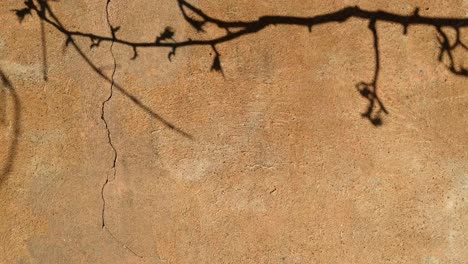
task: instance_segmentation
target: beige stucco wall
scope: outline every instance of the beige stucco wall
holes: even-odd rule
[[[383,125],[376,127],[361,116],[368,103],[355,88],[356,83],[372,81],[375,69],[373,36],[366,20],[352,18],[342,23],[329,23],[311,28],[292,25],[271,25],[258,32],[217,45],[223,73],[210,70],[215,54],[209,46],[181,47],[168,61],[169,48],[140,48],[134,61],[132,47],[104,41],[96,48],[90,49],[90,38],[77,37],[67,48],[65,35],[44,21],[44,39],[41,35],[41,21],[36,14],[27,17],[20,23],[12,10],[25,7],[21,1],[8,0],[0,2],[0,68],[3,78],[1,95],[0,152],[2,171],[0,182],[0,263],[426,263],[468,263],[468,77],[454,74],[446,66],[448,61],[438,62],[439,45],[435,28],[430,26],[409,26],[406,36],[401,25],[377,21],[380,54],[379,95],[389,113],[382,116]],[[132,42],[152,42],[168,25],[175,31],[174,40],[211,39],[227,32],[207,23],[204,33],[198,32],[184,20],[176,1],[62,0],[48,3],[65,29],[110,37],[109,24],[120,27],[117,37]],[[264,15],[311,17],[356,5],[368,11],[381,10],[410,16],[418,6],[420,16],[468,18],[468,2],[460,0],[366,1],[248,1],[244,0],[228,1],[190,1],[209,15],[228,21],[253,21]],[[468,67],[467,51],[456,49],[457,64]],[[460,30],[463,40],[468,43],[467,27]],[[105,224],[102,228],[103,197],[105,201]],[[83,56],[87,57],[97,69],[91,68]]]

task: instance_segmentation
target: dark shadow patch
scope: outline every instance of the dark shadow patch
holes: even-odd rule
[[[0,125],[12,130],[11,138],[9,143],[6,147],[6,154],[5,159],[1,161],[0,166],[0,188],[2,183],[7,179],[13,167],[17,153],[17,147],[21,130],[21,103],[19,98],[11,82],[7,77],[4,72],[0,68],[0,75],[1,87],[0,88],[4,94],[1,99],[0,104],[2,104],[2,109],[6,109],[1,114],[6,116],[2,116],[3,123]],[[10,115],[7,110],[7,103],[11,103],[12,107],[11,114],[11,122],[8,122],[10,118],[6,115]]]

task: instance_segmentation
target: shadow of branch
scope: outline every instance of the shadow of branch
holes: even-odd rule
[[[367,11],[356,6],[344,8],[334,12],[308,17],[286,16],[263,16],[251,21],[225,21],[211,16],[185,0],[176,0],[181,13],[185,21],[200,33],[205,32],[204,28],[208,23],[223,29],[226,33],[222,35],[208,39],[190,39],[179,41],[174,40],[176,32],[168,25],[153,42],[134,42],[119,38],[116,34],[120,27],[113,27],[110,37],[66,29],[53,12],[46,0],[37,0],[39,7],[35,5],[33,0],[26,0],[24,9],[13,9],[21,23],[26,15],[36,14],[41,20],[52,26],[65,35],[67,45],[71,44],[94,71],[107,81],[112,80],[100,71],[83,52],[74,41],[74,37],[89,38],[91,42],[90,48],[98,47],[102,42],[109,42],[130,47],[134,53],[132,59],[137,59],[139,48],[169,48],[168,58],[169,60],[176,55],[176,50],[183,47],[196,46],[210,46],[214,51],[216,55],[213,60],[211,70],[219,72],[224,75],[222,66],[221,55],[216,49],[217,45],[251,34],[258,32],[271,25],[289,25],[304,26],[310,30],[316,26],[329,23],[342,23],[351,18],[369,21],[369,28],[372,33],[374,42],[375,70],[373,79],[369,82],[361,82],[356,85],[357,90],[368,102],[367,110],[361,115],[366,118],[375,126],[382,125],[381,113],[389,114],[378,94],[378,78],[380,71],[380,57],[378,33],[376,27],[376,22],[385,22],[402,25],[403,34],[407,34],[409,26],[423,25],[435,28],[438,33],[438,40],[440,44],[440,51],[439,62],[446,55],[449,59],[449,64],[445,66],[453,73],[459,76],[468,76],[468,69],[455,65],[453,51],[456,47],[468,50],[466,45],[461,40],[460,29],[468,27],[468,19],[464,18],[433,17],[421,16],[417,7],[411,15],[403,15],[382,11]],[[160,121],[167,127],[187,137],[191,136],[179,129],[157,114],[135,97],[116,84],[115,87],[125,96],[156,119]],[[455,42],[451,44],[449,38],[442,28],[451,28],[456,30],[457,34]]]

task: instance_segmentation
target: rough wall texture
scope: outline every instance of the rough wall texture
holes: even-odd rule
[[[334,1],[221,1],[189,1],[206,14],[224,21],[270,21],[267,16],[314,17],[357,5],[376,19],[352,17],[341,23],[333,22],[311,26],[277,23],[212,46],[190,45],[173,50],[160,44],[213,39],[238,32],[244,28],[226,30],[206,22],[199,33],[192,25],[204,19],[182,1],[182,12],[176,0],[153,1],[87,0],[33,1],[20,24],[17,16],[25,6],[21,1],[6,0],[0,3],[1,142],[0,217],[0,263],[426,263],[468,263],[468,77],[461,67],[468,67],[467,51],[460,44],[453,52],[455,64],[453,70],[448,52],[438,62],[443,37],[434,25],[410,25],[404,35],[404,25],[386,20],[379,10],[408,17],[417,22],[418,17],[457,18],[455,27],[442,27],[451,44],[456,43],[458,27],[460,40],[468,44],[468,2],[460,0]],[[371,86],[355,89],[359,82],[371,83],[378,69],[378,97],[389,114],[379,113],[383,125],[375,126],[361,115],[373,101],[372,118],[380,111]],[[159,45],[137,48],[137,58],[130,43],[153,43]],[[90,33],[104,38],[74,35],[66,36],[71,32]],[[378,67],[376,67],[376,31],[378,39]]]

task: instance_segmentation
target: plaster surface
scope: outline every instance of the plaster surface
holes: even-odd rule
[[[2,78],[0,96],[0,158],[2,173],[0,180],[0,263],[425,263],[468,263],[468,76],[450,71],[447,55],[439,62],[440,45],[434,25],[409,25],[406,35],[401,24],[378,20],[373,24],[378,37],[378,97],[389,114],[373,108],[372,118],[379,114],[380,126],[364,116],[370,102],[357,89],[355,84],[372,82],[376,72],[375,39],[369,20],[352,17],[341,23],[334,22],[311,26],[272,24],[257,32],[214,45],[188,45],[174,50],[170,47],[138,47],[136,59],[133,47],[114,39],[137,43],[175,43],[189,40],[207,40],[234,33],[207,22],[199,32],[185,19],[177,1],[67,0],[45,2],[52,12],[45,16],[70,32],[84,32],[107,37],[92,48],[99,40],[77,35],[67,41],[67,35],[43,19],[34,10],[20,22],[13,9],[25,8],[21,1],[6,0],[0,2],[0,71]],[[256,21],[263,16],[311,17],[355,6],[372,13],[378,10],[411,17],[417,7],[419,16],[459,19],[468,26],[468,1],[361,1],[225,1],[211,0],[188,2],[210,16],[226,21]],[[457,69],[468,68],[468,52],[459,46],[453,53]],[[457,31],[447,26],[444,31],[453,44]],[[468,27],[459,28],[461,40],[468,44]],[[188,16],[200,20],[193,10],[185,7]]]

